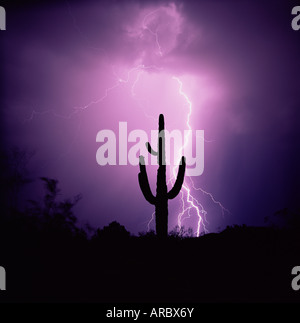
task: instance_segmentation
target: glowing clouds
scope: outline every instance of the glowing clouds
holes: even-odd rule
[[[180,6],[178,6],[173,3],[169,3],[168,5],[157,6],[152,9],[150,8],[137,10],[137,16],[125,23],[124,24],[125,34],[124,32],[122,41],[131,45],[133,55],[135,56],[135,64],[159,64],[162,66],[169,55],[178,48],[184,46],[189,43],[193,36],[192,28],[187,25],[189,25],[180,12]]]

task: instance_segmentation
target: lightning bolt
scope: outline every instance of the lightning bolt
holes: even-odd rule
[[[178,225],[181,229],[183,220],[183,215],[187,213],[189,218],[192,210],[196,211],[197,219],[198,217],[196,235],[199,236],[201,231],[201,223],[205,232],[207,232],[206,228],[203,221],[203,215],[207,214],[202,204],[193,196],[192,197],[191,191],[185,180],[182,187],[184,192],[181,192],[182,210],[178,215]],[[182,147],[180,147],[178,154],[178,164],[185,147],[187,146],[192,129],[190,124],[190,120],[192,113],[192,103],[186,93],[182,91],[183,85],[181,80],[177,77],[173,76],[172,78],[179,84],[179,95],[185,99],[188,109],[188,115],[187,113],[186,123],[188,130],[190,130],[184,138],[184,143]],[[173,170],[173,176],[171,179],[172,184],[176,177],[176,171],[178,167],[174,165]],[[186,195],[186,202],[185,204],[184,191]]]
[[[25,118],[24,123],[29,122],[33,120],[35,116],[42,116],[48,114],[50,114],[55,117],[63,119],[70,119],[81,112],[89,108],[93,105],[97,105],[103,101],[107,98],[110,92],[117,88],[122,84],[126,84],[129,83],[130,77],[133,72],[138,71],[138,75],[131,88],[131,93],[134,98],[135,95],[134,88],[136,84],[139,80],[141,73],[146,70],[154,69],[160,71],[163,69],[153,65],[146,66],[142,64],[130,69],[127,73],[126,78],[122,78],[118,76],[114,73],[117,80],[115,84],[110,87],[105,89],[104,93],[102,96],[95,100],[90,101],[90,102],[83,106],[75,107],[72,108],[73,111],[70,113],[65,115],[57,113],[54,109],[52,109],[41,111],[32,110],[32,111],[29,117]]]
[[[178,225],[181,229],[183,220],[191,216],[191,212],[193,209],[196,213],[198,219],[197,222],[196,236],[198,237],[203,230],[206,234],[208,231],[205,224],[207,212],[199,201],[196,197],[192,195],[191,190],[186,181],[184,181],[183,188],[183,192],[181,192],[182,210],[178,215]],[[176,80],[179,85],[179,95],[183,97],[188,107],[188,112],[186,122],[187,127],[189,131],[184,139],[184,145],[179,149],[178,158],[178,164],[184,149],[188,144],[189,139],[192,132],[192,128],[190,124],[190,120],[192,115],[192,103],[187,94],[183,90],[183,84],[181,80],[177,77],[173,76],[173,79]],[[192,188],[197,191],[201,190],[200,191],[205,194],[209,196],[211,200],[221,208],[223,216],[225,212],[229,212],[221,203],[214,198],[212,194],[208,192],[201,188],[196,188],[193,181],[191,177],[189,177],[192,184]],[[173,170],[173,177],[171,178],[172,184],[176,177],[176,171],[178,167],[174,165]],[[184,200],[184,193],[185,191],[186,197]],[[186,213],[187,217],[183,218]]]
[[[150,32],[150,34],[154,36],[157,48],[158,48],[158,52],[159,56],[163,56],[161,45],[160,46],[159,40],[158,31],[154,32],[146,23],[146,21],[148,18],[156,13],[162,9],[157,9],[149,13],[145,16],[143,20],[142,25],[143,30],[146,30]]]

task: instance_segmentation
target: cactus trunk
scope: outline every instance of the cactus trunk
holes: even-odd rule
[[[156,196],[155,211],[156,231],[157,235],[161,237],[163,236],[167,236],[168,232],[168,200],[167,196],[166,173],[166,166],[161,166],[158,168],[157,175],[157,183]]]

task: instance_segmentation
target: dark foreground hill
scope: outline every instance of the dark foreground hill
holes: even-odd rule
[[[42,301],[58,302],[62,301],[139,302],[233,302],[296,302],[300,300],[300,291],[294,291],[291,287],[292,276],[291,271],[294,266],[300,265],[300,233],[292,230],[263,227],[253,227],[239,226],[231,227],[218,234],[209,234],[196,238],[187,238],[171,237],[163,242],[151,234],[133,238],[124,230],[101,230],[90,240],[80,231],[74,233],[52,226],[42,228],[25,225],[19,227],[7,224],[1,227],[1,248],[0,253],[1,265],[5,267],[7,274],[7,291],[1,293],[1,301]]]

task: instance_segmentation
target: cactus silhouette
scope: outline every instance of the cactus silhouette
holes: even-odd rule
[[[155,210],[156,232],[157,236],[162,238],[168,236],[168,199],[174,199],[179,193],[183,185],[186,164],[184,155],[181,159],[176,180],[172,189],[168,192],[167,188],[166,177],[165,148],[164,118],[163,114],[159,114],[158,148],[156,152],[153,150],[149,142],[146,143],[146,147],[150,154],[157,156],[158,163],[159,167],[157,171],[157,178],[156,197],[152,194],[147,175],[146,170],[144,157],[140,155],[139,160],[140,172],[138,175],[139,184],[142,192],[145,198],[150,204],[155,205]]]

